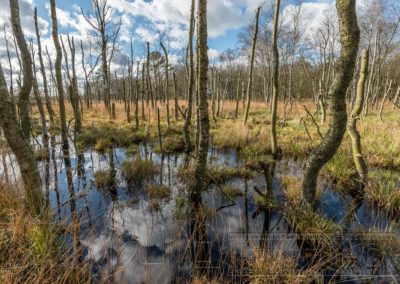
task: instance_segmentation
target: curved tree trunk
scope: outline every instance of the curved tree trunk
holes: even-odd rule
[[[43,196],[40,189],[40,177],[36,163],[34,153],[27,140],[25,139],[21,128],[17,122],[17,118],[14,109],[4,76],[1,64],[0,65],[0,126],[2,127],[5,137],[17,160],[20,170],[24,186],[26,201],[32,213],[38,216],[41,214],[45,204]]]
[[[346,129],[347,120],[346,105],[346,92],[352,79],[357,55],[360,37],[360,32],[358,25],[355,6],[357,0],[337,0],[336,5],[339,21],[341,49],[341,54],[337,63],[334,80],[328,94],[329,129],[320,145],[312,151],[307,161],[302,186],[303,197],[308,202],[313,203],[315,199],[317,180],[321,168],[333,157],[340,145]]]
[[[30,113],[29,115],[30,107],[30,103],[29,99],[32,88],[33,80],[32,61],[28,47],[21,27],[19,11],[19,5],[18,0],[10,0],[10,4],[11,20],[12,28],[18,47],[20,51],[22,62],[23,82],[20,91],[18,104],[20,113],[21,127],[22,133],[25,140],[29,141],[30,135],[31,126]]]
[[[367,175],[368,169],[362,154],[361,147],[361,139],[360,134],[357,130],[357,122],[360,117],[364,102],[364,93],[365,89],[366,79],[368,75],[369,53],[369,49],[364,49],[362,55],[360,74],[359,80],[358,82],[356,96],[354,105],[347,127],[347,129],[352,141],[352,149],[354,162],[358,173],[364,186],[367,184]]]

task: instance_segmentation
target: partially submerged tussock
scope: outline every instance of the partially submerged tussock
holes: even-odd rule
[[[158,172],[158,167],[151,160],[147,159],[143,159],[140,155],[136,155],[136,158],[132,160],[126,160],[121,164],[122,175],[128,183],[128,184],[139,183],[143,181],[149,180],[153,178]]]
[[[22,194],[13,188],[0,185],[0,283],[90,283],[91,279],[90,265],[81,262],[69,252],[67,246],[63,241],[64,228],[56,225],[51,222],[51,218],[45,218],[42,220],[35,218],[25,209],[24,202],[21,196]]]
[[[207,169],[206,178],[208,184],[212,184],[221,185],[229,180],[237,177],[245,179],[249,179],[255,175],[251,170],[244,168],[240,168],[228,167],[220,166],[208,165]],[[186,184],[189,185],[192,183],[194,174],[194,163],[191,162],[187,165],[179,168],[178,173],[179,178]]]
[[[147,184],[146,183],[145,188],[151,200],[152,199],[163,200],[167,200],[170,198],[171,194],[171,189],[168,187],[164,185],[156,184]]]
[[[115,175],[115,173],[113,173],[109,170],[99,170],[94,173],[95,180],[95,184],[98,189],[102,189],[103,190],[111,187],[115,185],[116,180]]]
[[[375,170],[370,173],[368,186],[365,188],[366,198],[370,200],[374,203],[381,207],[389,210],[390,212],[395,213],[400,212],[400,177],[398,171],[386,170],[381,169],[379,170]]]

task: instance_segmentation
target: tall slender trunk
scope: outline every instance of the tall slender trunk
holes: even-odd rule
[[[81,120],[80,106],[79,102],[80,102],[78,86],[76,73],[75,62],[75,57],[76,51],[73,37],[70,39],[69,35],[68,37],[68,43],[70,48],[71,56],[72,77],[71,81],[71,102],[73,109],[74,113],[75,125],[74,130],[75,136],[81,132],[82,123]]]
[[[166,105],[167,117],[168,129],[170,126],[170,122],[169,103],[169,76],[168,67],[169,69],[168,55],[167,51],[165,47],[161,42],[160,44],[164,52],[165,56],[165,93]]]
[[[62,51],[60,43],[58,37],[58,27],[55,0],[50,0],[51,15],[52,25],[52,35],[56,51],[55,72],[57,90],[58,94],[60,113],[61,131],[62,145],[62,149],[65,156],[69,156],[68,133],[67,125],[66,120],[66,115],[64,97],[64,91],[62,79],[61,65],[62,63]]]
[[[150,45],[148,41],[147,43],[147,62],[146,66],[147,76],[148,94],[147,99],[147,105],[149,101],[150,98],[151,100],[151,105],[153,109],[155,107],[153,94],[151,77],[150,74]]]
[[[277,102],[279,94],[279,56],[277,43],[278,31],[279,16],[280,6],[280,0],[276,0],[274,20],[273,37],[273,80],[272,100],[271,109],[271,146],[272,154],[275,160],[277,158],[278,150],[276,129],[277,113]]]
[[[185,121],[183,131],[184,129],[185,148],[186,152],[190,152],[192,148],[190,137],[190,131],[192,111],[193,100],[194,84],[194,76],[195,76],[194,72],[193,51],[193,38],[195,21],[194,17],[195,9],[195,1],[193,0],[191,2],[190,20],[189,27],[189,36],[188,51],[189,55],[188,86],[188,94],[187,107]]]
[[[239,70],[239,72],[237,81],[236,98],[236,102],[235,113],[234,118],[237,118],[238,116],[239,105],[240,97],[240,88],[241,76],[241,72],[243,71]]]
[[[302,190],[304,198],[307,202],[313,203],[315,199],[317,180],[321,168],[333,157],[340,145],[346,129],[347,120],[346,105],[346,92],[351,82],[353,74],[358,51],[360,37],[355,6],[357,0],[337,0],[336,4],[339,20],[339,24],[341,48],[341,54],[335,67],[336,69],[334,79],[328,94],[329,128],[327,133],[319,146],[312,151],[307,161],[302,186]]]
[[[176,74],[174,70],[173,75],[173,79],[174,97],[174,110],[175,120],[177,121],[179,118],[179,107],[178,100],[177,87],[177,83]]]
[[[208,112],[207,89],[208,64],[207,47],[207,0],[198,0],[198,34],[197,38],[198,50],[198,97],[199,101],[198,105],[200,130],[198,152],[196,161],[194,181],[194,185],[191,191],[191,200],[194,205],[194,212],[195,227],[194,225],[195,240],[197,243],[197,249],[196,260],[203,262],[209,260],[206,229],[204,222],[203,223],[204,214],[201,207],[202,193],[206,188],[206,173],[207,157],[209,142],[209,117]]]
[[[47,78],[44,65],[42,52],[41,41],[40,33],[38,27],[37,12],[37,8],[35,8],[34,13],[34,19],[38,49],[38,55],[40,66],[40,71],[42,76],[44,93],[45,96],[46,106],[48,112],[51,125],[55,124],[54,123],[54,118],[55,114],[51,104],[50,96],[49,95]]]
[[[257,40],[258,32],[259,26],[258,28],[259,22],[259,16],[261,8],[262,7],[258,7],[256,11],[255,23],[253,37],[252,49],[250,61],[249,72],[248,82],[247,89],[247,100],[245,113],[244,120],[244,124],[248,123],[247,122],[250,108],[250,105],[252,97],[252,93],[253,73],[253,69],[255,56],[255,52]]]

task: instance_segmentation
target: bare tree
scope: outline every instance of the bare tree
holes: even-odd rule
[[[32,88],[33,80],[32,61],[28,47],[21,27],[19,11],[19,5],[18,0],[10,0],[10,4],[11,20],[12,28],[17,44],[21,54],[22,63],[23,81],[22,85],[20,90],[18,103],[20,115],[22,133],[24,138],[28,141],[30,137],[31,126],[30,113],[30,101],[29,99]]]
[[[195,21],[194,17],[195,9],[195,1],[193,0],[191,2],[190,18],[189,29],[188,53],[188,78],[188,94],[187,107],[184,126],[183,128],[184,132],[185,146],[187,152],[191,151],[192,146],[190,139],[190,132],[191,120],[193,100],[194,84],[194,80],[195,76],[194,72],[193,51],[193,40]]]
[[[276,158],[278,153],[277,137],[276,132],[277,108],[277,102],[279,94],[279,56],[277,43],[278,31],[279,14],[280,6],[280,0],[276,0],[275,5],[274,25],[272,38],[273,40],[273,88],[271,112],[271,148],[274,158]]]
[[[37,9],[35,6],[34,15],[34,21],[35,25],[36,37],[38,48],[38,55],[40,66],[40,70],[42,77],[43,83],[43,87],[45,98],[47,110],[48,111],[51,124],[54,124],[54,115],[55,117],[54,111],[52,107],[50,98],[48,90],[48,85],[46,73],[44,64],[43,59],[42,49],[41,42],[41,36],[39,31],[37,13]]]
[[[249,75],[248,79],[247,92],[247,100],[245,113],[244,120],[244,124],[248,123],[247,122],[250,108],[250,104],[252,97],[252,91],[253,85],[252,87],[253,79],[253,70],[255,54],[255,50],[256,48],[258,31],[259,27],[258,28],[259,22],[259,18],[261,7],[258,7],[256,11],[255,21],[254,28],[253,39],[252,50],[250,58]]]
[[[121,20],[116,26],[113,24],[112,17],[113,16],[111,8],[108,4],[108,0],[92,0],[92,16],[85,14],[82,8],[81,9],[82,14],[86,20],[94,30],[95,35],[99,38],[98,43],[102,60],[102,72],[103,80],[104,98],[104,103],[109,112],[111,111],[111,102],[110,75],[109,66],[114,54],[115,47],[121,25]]]
[[[66,120],[66,115],[64,97],[64,91],[62,79],[62,73],[61,69],[62,63],[62,49],[58,37],[58,27],[56,9],[56,5],[55,0],[50,0],[50,4],[52,25],[52,36],[54,43],[56,51],[56,59],[54,69],[55,67],[55,77],[58,95],[60,112],[61,131],[62,147],[64,155],[69,156],[68,134],[68,130]]]

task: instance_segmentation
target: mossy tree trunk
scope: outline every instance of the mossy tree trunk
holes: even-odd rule
[[[328,104],[329,128],[327,133],[319,146],[312,151],[307,161],[302,186],[303,198],[308,202],[313,203],[315,199],[317,180],[321,168],[333,157],[340,145],[346,130],[347,119],[346,106],[346,93],[352,79],[359,46],[360,32],[358,25],[355,6],[357,0],[337,0],[336,5],[339,20],[339,24],[341,48],[341,54],[336,65],[335,75],[333,83],[328,93]]]
[[[278,153],[277,136],[276,132],[277,110],[277,102],[279,94],[279,55],[277,43],[278,31],[279,16],[280,6],[280,0],[276,0],[275,7],[274,22],[272,39],[273,41],[272,45],[273,45],[272,49],[273,55],[273,72],[272,85],[273,89],[272,92],[271,115],[271,149],[275,160]]]
[[[71,39],[68,35],[68,42],[71,54],[71,65],[72,69],[71,88],[70,98],[73,109],[74,115],[75,124],[74,128],[75,136],[81,132],[82,123],[81,121],[80,102],[78,86],[76,73],[75,62],[75,57],[76,51],[73,36]],[[68,64],[68,62],[65,63]]]
[[[198,102],[199,124],[199,142],[195,170],[194,184],[191,190],[191,201],[193,204],[195,222],[194,231],[195,235],[194,238],[197,243],[197,247],[196,260],[203,262],[208,260],[208,250],[206,229],[204,221],[204,213],[201,207],[202,198],[201,197],[202,192],[206,189],[206,173],[207,157],[209,142],[209,120],[207,94],[208,67],[207,42],[207,0],[198,0],[198,33],[197,37],[198,53],[197,52],[198,60]]]
[[[21,26],[19,11],[19,5],[18,0],[10,0],[10,10],[11,14],[10,18],[14,35],[21,55],[23,79],[21,88],[19,94],[18,104],[20,115],[21,126],[22,134],[25,140],[29,141],[31,128],[30,111],[30,93],[32,89],[33,83],[32,61],[28,47]]]
[[[45,205],[45,202],[40,187],[40,177],[36,163],[34,153],[28,142],[25,138],[22,130],[17,121],[17,116],[13,110],[14,108],[10,95],[8,91],[1,64],[0,65],[0,125],[2,128],[6,139],[17,160],[20,170],[24,186],[26,201],[32,213],[38,216],[42,213]]]
[[[168,67],[169,69],[168,53],[165,47],[161,42],[160,44],[164,52],[165,60],[165,90],[166,108],[167,117],[168,129],[170,126],[170,121],[169,102],[169,72]]]
[[[179,119],[179,107],[178,100],[177,87],[177,83],[176,74],[174,70],[173,75],[173,79],[174,97],[174,112],[175,120],[178,121]]]
[[[58,27],[56,9],[56,5],[55,0],[50,0],[50,5],[52,25],[52,36],[54,43],[56,51],[55,72],[55,76],[58,95],[59,103],[60,115],[61,131],[62,147],[64,155],[69,156],[68,133],[67,125],[66,120],[66,115],[64,99],[64,91],[62,79],[61,64],[62,66],[62,50],[58,36]]]
[[[348,122],[347,129],[352,141],[352,145],[353,159],[356,166],[357,171],[361,179],[363,186],[367,185],[367,175],[368,171],[367,166],[363,157],[361,146],[361,138],[360,134],[357,130],[357,122],[360,118],[361,112],[363,108],[365,87],[366,83],[366,79],[368,75],[369,55],[369,49],[364,49],[362,53],[362,57],[361,64],[359,81],[358,82],[356,96],[352,112]]]
[[[259,25],[259,16],[261,8],[262,7],[258,7],[256,11],[255,22],[254,29],[252,46],[252,50],[250,60],[249,73],[247,89],[247,100],[245,113],[244,120],[244,124],[246,124],[247,123],[250,107],[252,96],[253,71],[255,55],[255,52],[256,48]]]
[[[190,20],[189,27],[189,36],[188,51],[189,55],[188,78],[188,96],[186,114],[185,121],[183,129],[184,133],[185,147],[186,152],[190,152],[192,148],[190,137],[190,131],[192,111],[193,100],[194,84],[194,78],[195,74],[194,71],[193,48],[193,38],[195,21],[194,17],[195,9],[195,1],[193,0],[191,2]]]

